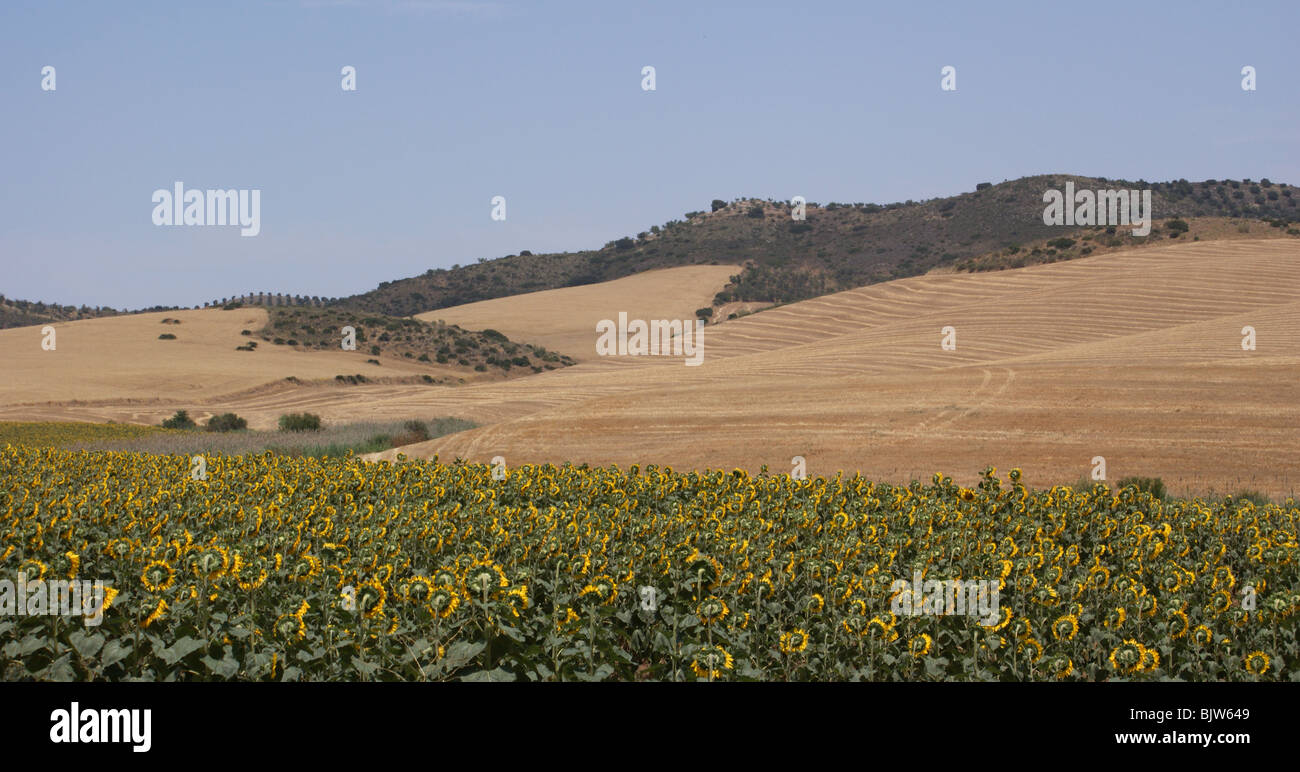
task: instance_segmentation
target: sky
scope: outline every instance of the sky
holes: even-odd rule
[[[186,306],[257,290],[332,297],[366,291],[385,281],[515,253],[590,249],[736,197],[883,203],[955,195],[982,183],[1050,172],[1145,180],[1248,178],[1300,184],[1300,68],[1293,54],[1299,2],[808,2],[428,0],[237,0],[217,3],[6,0],[0,9],[0,291],[10,298],[121,308]],[[246,238],[238,227],[155,225],[153,193],[179,182],[186,188],[260,191],[260,233]],[[944,66],[956,68],[956,90],[940,88]],[[1242,90],[1242,67],[1256,69],[1256,90]],[[355,91],[342,88],[344,66],[356,68]],[[494,196],[506,198],[505,220],[492,219]],[[655,90],[643,89],[645,66],[655,67]],[[55,68],[54,90],[42,88],[46,66]]]

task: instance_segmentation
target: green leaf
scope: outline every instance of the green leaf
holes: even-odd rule
[[[168,647],[160,652],[159,657],[165,663],[170,666],[175,664],[193,652],[205,646],[205,642],[189,637],[183,637],[175,642],[172,646]]]
[[[120,661],[130,654],[131,648],[129,639],[124,641],[115,639],[109,641],[104,645],[100,659],[100,668],[106,668]]]
[[[80,656],[84,659],[91,659],[103,646],[105,642],[104,636],[97,634],[90,634],[77,630],[69,634],[69,641]]]
[[[503,668],[499,668],[489,671],[476,671],[459,679],[468,682],[513,682],[518,679],[511,673]]]
[[[445,668],[451,670],[462,667],[480,654],[486,647],[485,642],[467,642],[461,641],[453,644],[448,648],[442,661]]]

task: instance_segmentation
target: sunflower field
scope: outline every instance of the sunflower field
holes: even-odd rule
[[[735,471],[678,472],[668,468],[517,467],[495,477],[492,466],[427,462],[380,463],[264,454],[207,457],[207,479],[193,479],[185,456],[6,445],[0,451],[0,557],[4,578],[103,580],[109,588],[101,625],[87,627],[78,616],[0,615],[0,660],[5,680],[936,680],[1300,680],[1296,632],[1300,598],[1297,501],[1265,505],[1233,500],[1158,500],[1133,488],[1029,490],[1014,469],[1005,479],[989,468],[972,489],[937,474],[929,484],[885,485],[854,476],[800,480]],[[928,579],[991,580],[1000,588],[997,619],[961,614],[894,615],[891,585],[916,573]]]

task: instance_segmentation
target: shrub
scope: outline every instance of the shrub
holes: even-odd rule
[[[711,204],[711,211],[715,212],[723,208],[727,205],[725,201],[718,199],[714,199]]]
[[[232,431],[243,430],[247,428],[247,421],[233,413],[226,413],[211,417],[205,424],[205,430],[215,432],[228,432]]]
[[[619,250],[626,250],[631,249],[636,245],[632,238],[628,237],[624,237],[614,241],[615,248]]]
[[[198,425],[188,415],[187,411],[183,410],[178,410],[171,418],[165,419],[162,423],[162,428],[173,429],[194,429]]]
[[[752,218],[759,219],[763,218],[765,214],[764,208],[760,205],[754,204],[747,210],[747,216]]]
[[[279,416],[278,424],[280,431],[296,432],[311,431],[321,431],[321,420],[319,416],[311,413],[292,413]]]
[[[705,308],[700,308],[695,311],[696,318],[706,319],[711,318],[714,312],[713,308],[709,307],[703,307]]]
[[[988,182],[984,182],[976,184],[976,191],[981,191],[992,187],[992,184]]]
[[[157,336],[161,340],[176,340],[176,335],[169,333],[164,333]]]
[[[1076,242],[1072,239],[1064,237],[1060,237],[1047,242],[1048,246],[1060,249],[1066,249],[1072,247]]]
[[[1242,490],[1232,494],[1231,498],[1237,501],[1248,501],[1259,507],[1265,506],[1271,503],[1269,498],[1257,490]]]
[[[1186,233],[1189,229],[1189,225],[1184,221],[1180,219],[1171,219],[1166,222],[1166,228],[1172,232],[1181,233]]]
[[[1116,485],[1120,488],[1133,487],[1142,492],[1148,493],[1154,497],[1163,500],[1166,496],[1165,486],[1161,478],[1157,477],[1140,477],[1134,476],[1121,479]]]

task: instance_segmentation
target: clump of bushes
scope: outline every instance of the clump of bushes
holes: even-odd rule
[[[280,416],[278,423],[280,431],[296,432],[313,431],[321,431],[321,420],[318,415],[309,413],[292,413]]]
[[[175,340],[177,336],[174,334],[168,333],[164,333],[157,336],[161,340]]]
[[[205,430],[212,432],[226,432],[243,430],[247,428],[247,421],[233,413],[226,413],[211,417],[205,424]]]
[[[171,418],[165,419],[162,423],[162,427],[168,429],[193,429],[197,428],[196,422],[188,416],[187,410],[178,410]]]
[[[1141,492],[1148,493],[1155,498],[1163,500],[1166,496],[1166,491],[1165,486],[1161,478],[1157,477],[1142,477],[1132,476],[1120,480],[1117,484],[1119,488],[1134,487]]]

